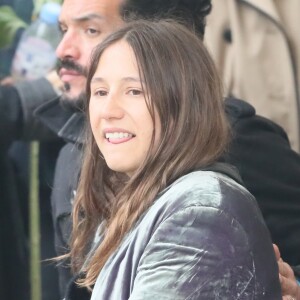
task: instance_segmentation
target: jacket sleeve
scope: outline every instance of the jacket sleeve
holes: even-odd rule
[[[186,299],[257,299],[268,299],[256,294],[256,273],[255,265],[248,236],[238,221],[222,211],[213,207],[192,206],[184,209],[167,218],[155,231],[142,256],[138,268],[130,300],[167,299],[173,300]],[[279,298],[275,295],[274,300]]]
[[[20,102],[19,96],[15,88],[11,86],[0,86],[0,137],[2,148],[7,148],[12,141],[21,137],[22,117],[21,103]]]
[[[49,141],[57,138],[55,134],[47,128],[34,116],[34,112],[37,107],[46,101],[58,96],[49,82],[44,78],[33,81],[25,81],[15,84],[17,85],[0,86],[0,136],[2,144],[7,148],[13,140],[21,139],[26,141],[36,139],[42,141]]]
[[[44,78],[39,79],[30,81],[22,81],[16,84],[15,87],[19,97],[19,104],[20,102],[22,120],[21,137],[24,140],[32,140],[36,139],[42,141],[48,141],[56,138],[55,134],[47,128],[35,117],[34,112],[37,107],[49,100],[56,98],[57,94],[53,88],[49,81]]]
[[[300,227],[300,156],[291,149],[288,139],[283,129],[267,119],[257,116],[253,116],[239,119],[233,125],[233,141],[231,145],[229,156],[229,162],[236,166],[239,170],[245,185],[250,192],[256,197],[258,204],[262,211],[266,224],[270,231],[274,243],[278,244],[283,259],[293,266],[300,266],[300,241],[299,237]]]

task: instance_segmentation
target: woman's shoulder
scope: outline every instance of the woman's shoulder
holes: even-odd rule
[[[152,220],[151,226],[143,226],[140,231],[140,236],[144,239],[146,246],[139,261],[138,274],[136,278],[134,295],[143,293],[143,299],[151,299],[148,295],[153,295],[154,289],[146,286],[149,282],[149,273],[157,278],[158,286],[168,286],[171,288],[159,290],[161,299],[165,294],[169,298],[176,296],[171,294],[184,295],[180,299],[195,299],[210,298],[213,294],[225,299],[235,299],[241,295],[245,298],[274,299],[279,299],[278,276],[276,272],[276,263],[269,234],[261,215],[256,206],[255,200],[247,190],[226,175],[211,171],[198,171],[186,175],[169,186],[154,204],[153,208],[157,205],[156,215]],[[155,266],[154,271],[150,270],[151,266]],[[174,282],[174,278],[181,279]],[[159,270],[164,270],[160,275]]]
[[[203,171],[202,170],[193,172],[181,177],[173,183],[167,188],[163,192],[159,198],[164,199],[173,203],[177,201],[183,205],[192,205],[221,207],[225,205],[227,200],[231,202],[237,199],[251,199],[250,202],[255,200],[248,190],[239,183],[230,177],[224,174],[217,172],[207,170]],[[226,199],[230,198],[230,200]]]
[[[162,220],[191,208],[199,212],[208,210],[211,211],[211,217],[216,216],[221,213],[241,222],[245,220],[249,219],[249,215],[262,219],[261,213],[255,199],[248,190],[227,175],[212,171],[195,171],[180,178],[163,191],[150,209],[149,213],[160,215],[160,219]]]

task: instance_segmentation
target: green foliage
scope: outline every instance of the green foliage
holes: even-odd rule
[[[4,6],[0,6],[0,48],[3,48],[8,46],[12,43],[16,33],[18,29],[23,27],[23,28],[27,26],[27,24],[18,17],[10,6],[2,5]]]

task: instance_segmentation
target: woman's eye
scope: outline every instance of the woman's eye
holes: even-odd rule
[[[98,96],[102,97],[107,95],[107,91],[101,90],[99,90],[95,92],[95,95]]]
[[[141,90],[137,89],[131,89],[131,91],[130,89],[128,93],[131,95],[136,96],[137,96],[142,94],[143,92]]]

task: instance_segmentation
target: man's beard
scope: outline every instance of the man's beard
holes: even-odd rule
[[[84,108],[86,101],[86,94],[83,90],[78,96],[74,97],[68,97],[66,93],[63,93],[60,101],[62,106],[67,109],[76,111],[80,110],[84,110]],[[87,75],[87,69],[84,67],[69,59],[63,59],[58,61],[56,68],[57,73],[59,74],[59,71],[63,68],[68,70],[72,70],[78,72],[78,74],[83,76],[86,77]],[[71,87],[69,83],[65,83],[64,86],[65,92],[66,92],[70,91]]]
[[[86,94],[85,92],[81,92],[78,96],[74,97],[69,97],[65,94],[62,94],[60,98],[60,103],[62,107],[68,110],[75,111],[83,111],[85,110],[86,98]]]

